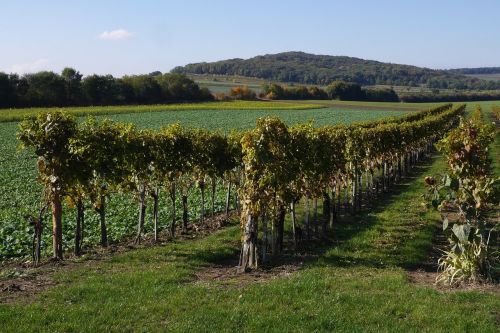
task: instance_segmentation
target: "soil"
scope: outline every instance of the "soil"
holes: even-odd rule
[[[279,278],[288,277],[302,268],[308,262],[317,258],[319,256],[305,253],[299,254],[286,253],[278,256],[263,264],[257,269],[249,271],[243,274],[237,272],[238,258],[234,258],[218,264],[205,267],[196,272],[194,281],[192,283],[205,285],[210,287],[221,288],[234,287],[241,288],[254,283],[261,283]]]

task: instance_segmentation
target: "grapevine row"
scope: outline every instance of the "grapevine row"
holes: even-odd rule
[[[279,253],[283,245],[284,218],[287,212],[291,212],[295,244],[300,227],[296,224],[295,204],[304,197],[309,212],[309,201],[313,201],[314,218],[317,223],[317,200],[323,199],[323,216],[329,216],[322,225],[323,232],[339,213],[343,201],[345,210],[353,213],[360,209],[363,198],[372,199],[377,191],[383,191],[400,178],[431,145],[437,139],[456,123],[465,106],[453,107],[448,105],[415,113],[407,117],[377,123],[373,126],[328,126],[316,128],[309,124],[288,127],[277,118],[260,118],[255,129],[243,132],[232,132],[227,135],[200,129],[191,129],[175,124],[156,131],[139,130],[130,124],[115,123],[108,120],[97,122],[93,117],[80,124],[72,117],[62,112],[44,113],[21,122],[18,137],[26,148],[32,148],[38,158],[39,180],[44,186],[43,201],[52,211],[53,243],[53,256],[62,259],[62,202],[66,199],[77,211],[77,221],[75,233],[75,254],[81,254],[85,202],[90,202],[100,217],[102,246],[107,246],[106,219],[106,199],[115,193],[131,193],[138,200],[137,243],[141,240],[145,219],[146,205],[152,200],[155,240],[158,236],[158,198],[161,193],[167,193],[172,203],[173,217],[170,227],[171,237],[176,234],[176,197],[182,196],[182,230],[186,230],[188,222],[186,202],[189,190],[196,186],[201,192],[201,224],[205,215],[205,192],[209,187],[213,199],[217,184],[225,182],[228,191],[226,207],[228,212],[230,192],[236,188],[236,207],[241,211],[242,231],[242,252],[240,266],[242,270],[258,266],[259,256],[265,261],[268,252]],[[305,237],[310,238],[312,234],[308,212],[305,221]],[[260,218],[262,225],[262,249],[257,251],[259,230],[257,222]],[[34,259],[39,261],[40,243],[35,241]],[[318,223],[313,224],[318,234]]]
[[[345,210],[354,213],[360,209],[363,195],[371,202],[378,191],[385,191],[406,172],[427,152],[432,148],[432,144],[457,123],[459,116],[465,112],[465,105],[454,107],[449,105],[436,112],[425,111],[426,115],[415,120],[397,123],[389,122],[372,127],[348,126],[329,126],[314,128],[310,125],[300,125],[288,127],[276,118],[266,118],[258,120],[256,128],[243,136],[242,145],[244,171],[241,191],[243,210],[241,218],[242,228],[242,249],[239,267],[241,271],[257,267],[260,259],[266,260],[269,244],[271,253],[279,253],[283,243],[284,216],[287,210],[291,212],[292,227],[295,245],[303,233],[296,224],[295,205],[303,198],[305,202],[305,237],[310,238],[312,233],[310,223],[310,199],[313,199],[314,230],[319,229],[316,210],[318,197],[323,200],[323,222],[321,227],[324,232],[338,215],[343,205]],[[262,242],[259,250],[259,224],[261,224]]]

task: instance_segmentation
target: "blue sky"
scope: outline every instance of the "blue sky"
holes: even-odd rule
[[[500,66],[500,1],[473,0],[396,1],[385,0],[369,1],[271,0],[236,1],[215,0],[149,1],[104,0],[98,1],[46,1],[0,0],[0,71],[29,72],[48,69],[59,72],[64,66],[72,66],[86,74],[99,73],[116,75],[146,73],[156,70],[166,72],[178,65],[202,61],[212,61],[230,58],[246,58],[263,54],[295,50],[319,54],[342,55],[436,68]]]

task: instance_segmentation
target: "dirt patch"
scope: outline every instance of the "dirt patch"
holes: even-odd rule
[[[35,295],[57,284],[52,278],[52,273],[44,272],[44,274],[29,272],[17,277],[1,281],[0,282],[0,303],[8,303],[22,301],[28,302],[33,299]]]
[[[234,287],[238,288],[242,288],[250,284],[267,282],[275,279],[292,276],[296,272],[300,270],[306,263],[317,258],[317,255],[301,254],[294,255],[292,254],[285,254],[272,259],[272,260],[264,264],[257,269],[242,273],[237,273],[238,259],[234,258],[221,263],[205,267],[196,272],[192,283],[199,284],[211,287],[222,288]]]
[[[438,275],[437,271],[435,272],[430,272],[423,270],[416,270],[414,271],[409,271],[407,274],[408,281],[415,285],[422,287],[432,288],[436,290],[449,292],[460,291],[474,291],[491,292],[496,294],[500,294],[500,285],[493,283],[480,282],[464,284],[454,287],[447,286],[442,284],[436,284],[436,279]]]
[[[127,252],[135,249],[146,248],[154,246],[162,246],[168,244],[172,239],[166,230],[159,234],[159,241],[155,242],[152,235],[146,235],[141,238],[140,243],[135,243],[135,237],[127,238],[115,243],[111,244],[106,248],[96,247],[86,250],[82,257],[77,257],[69,253],[65,255],[65,261],[60,261],[49,259],[45,260],[37,267],[33,267],[30,262],[16,261],[12,261],[5,264],[0,268],[0,303],[7,303],[29,301],[33,300],[35,295],[50,288],[58,284],[54,279],[54,275],[57,271],[74,269],[84,266],[91,266],[118,254]],[[232,212],[228,218],[225,214],[219,214],[211,218],[206,218],[203,225],[195,223],[189,224],[187,231],[183,233],[181,226],[177,227],[175,240],[191,240],[203,238],[229,225],[234,224],[233,220],[237,217],[237,212]]]

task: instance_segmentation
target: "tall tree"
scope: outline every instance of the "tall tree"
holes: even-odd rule
[[[79,72],[72,68],[67,67],[62,70],[61,75],[65,82],[66,102],[69,105],[78,105],[82,103],[82,98],[81,85],[82,77],[83,75]]]

